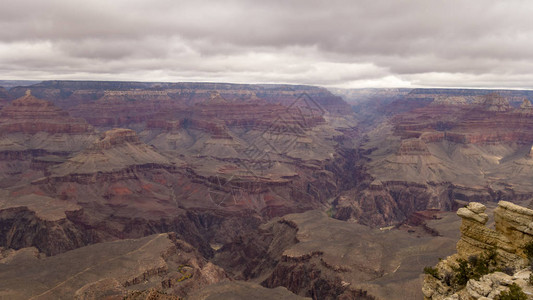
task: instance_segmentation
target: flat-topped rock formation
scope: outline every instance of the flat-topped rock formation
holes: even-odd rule
[[[52,222],[66,219],[66,212],[73,212],[82,209],[79,205],[67,202],[41,195],[35,194],[30,194],[17,197],[9,196],[4,193],[0,202],[0,211],[18,208],[23,208],[27,209],[35,214],[38,219],[45,221],[50,221]]]
[[[171,161],[155,151],[147,145],[139,141],[137,135],[134,130],[117,128],[105,132],[100,140],[96,141],[92,146],[50,170],[53,177],[62,177],[70,175],[85,175],[101,173],[111,173],[120,171],[125,169],[146,166],[158,166],[171,167]]]

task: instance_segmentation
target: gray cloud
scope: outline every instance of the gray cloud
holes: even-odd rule
[[[82,1],[53,0],[49,1],[19,0],[4,6],[0,13],[0,69],[3,79],[82,79],[176,81],[282,82],[349,87],[369,86],[516,87],[529,88],[533,73],[533,28],[529,19],[533,6],[527,1],[445,0],[437,1],[379,1],[317,0],[295,1],[184,1],[166,0],[150,1],[144,0]]]

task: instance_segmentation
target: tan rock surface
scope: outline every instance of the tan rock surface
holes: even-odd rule
[[[495,229],[490,229],[485,225],[487,221],[485,212],[485,206],[479,203],[470,203],[465,207],[458,210],[457,215],[462,218],[461,230],[461,238],[457,244],[457,253],[440,262],[437,266],[437,273],[442,274],[452,273],[452,268],[459,259],[470,260],[474,255],[478,256],[486,251],[495,250],[497,254],[496,263],[501,268],[509,268],[517,272],[512,276],[500,272],[496,272],[485,275],[478,280],[470,279],[467,283],[465,288],[457,290],[445,282],[445,275],[438,278],[429,275],[425,276],[422,290],[426,299],[446,299],[450,297],[466,297],[466,299],[481,299],[485,298],[492,299],[514,282],[529,292],[531,288],[527,282],[530,273],[524,269],[528,264],[523,248],[526,243],[533,240],[533,236],[530,233],[529,225],[533,220],[533,210],[505,201],[500,201],[494,211]]]

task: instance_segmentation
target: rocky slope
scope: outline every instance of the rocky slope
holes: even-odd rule
[[[457,226],[457,220],[453,215],[447,216],[430,225],[443,231],[443,236],[435,237],[391,229],[378,230],[357,224],[336,220],[316,211],[310,211],[305,213],[287,215],[261,226],[261,231],[252,235],[244,235],[233,243],[224,245],[216,254],[214,262],[230,272],[234,278],[250,280],[271,288],[282,286],[299,295],[319,299],[414,299],[421,298],[419,277],[421,268],[427,263],[436,261],[439,255],[445,256],[454,251],[451,241],[456,239],[455,232],[448,236],[444,228]]]
[[[472,99],[460,99],[456,96],[437,95],[441,98],[423,98],[432,103],[415,109],[409,106],[409,101],[418,101],[409,96],[402,102],[407,112],[395,115],[390,121],[372,130],[361,145],[360,153],[369,160],[364,166],[364,180],[359,182],[357,188],[342,193],[335,203],[336,215],[339,219],[356,219],[367,224],[392,224],[403,221],[416,211],[428,209],[449,210],[454,208],[455,200],[484,202],[504,200],[513,201],[531,199],[533,192],[527,179],[533,174],[529,155],[533,141],[531,134],[533,117],[530,113],[530,101],[522,99],[520,107],[513,108],[507,99],[498,94],[491,93],[483,96],[474,95]]]
[[[93,245],[51,257],[43,257],[33,248],[25,248],[17,251],[3,252],[0,258],[0,298],[5,299],[129,299],[157,299],[156,295],[182,297],[207,285],[227,280],[227,276],[222,269],[205,260],[192,246],[178,239],[173,234],[158,234],[135,240],[124,240]]]
[[[529,282],[530,269],[526,268],[528,264],[525,246],[533,241],[533,235],[530,226],[533,220],[533,210],[505,201],[500,201],[494,212],[495,229],[490,229],[486,225],[489,218],[485,211],[486,207],[480,203],[472,202],[465,207],[458,210],[457,215],[462,218],[461,230],[461,238],[457,244],[457,253],[439,262],[436,267],[434,273],[426,275],[424,279],[423,291],[425,299],[495,299],[503,291],[509,291],[511,284],[518,284],[529,296],[533,292],[533,288]],[[478,261],[489,260],[487,269],[475,268],[472,275],[468,275],[466,279],[461,277],[458,267],[462,262],[464,267],[469,268],[479,265]],[[491,251],[495,252],[493,256],[485,256]],[[506,273],[498,271],[503,269]]]

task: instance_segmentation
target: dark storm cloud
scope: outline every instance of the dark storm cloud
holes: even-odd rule
[[[533,6],[526,1],[329,1],[195,1],[157,0],[73,1],[61,0],[41,1],[19,0],[4,6],[0,13],[0,67],[4,79],[97,79],[167,81],[191,80],[245,82],[279,82],[342,86],[393,85],[499,87],[529,87],[533,73],[533,27],[529,19]]]

